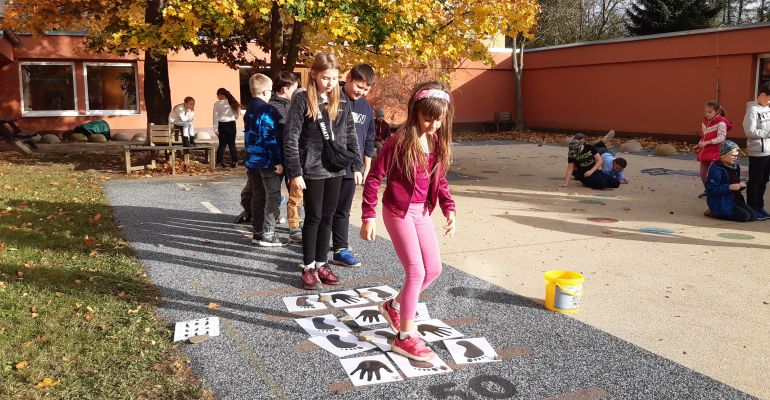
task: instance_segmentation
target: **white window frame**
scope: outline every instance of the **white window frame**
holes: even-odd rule
[[[752,94],[752,97],[756,95],[759,88],[759,84],[761,71],[762,60],[765,59],[770,59],[770,53],[765,53],[761,54],[758,54],[757,59],[756,65],[755,84],[754,90]]]
[[[79,114],[77,91],[76,68],[76,62],[49,62],[27,61],[19,62],[19,83],[21,110],[21,117],[37,117],[60,116],[78,116]],[[74,110],[62,110],[26,111],[26,105],[24,101],[24,83],[22,70],[24,65],[67,65],[71,67],[72,71]]]
[[[97,62],[83,62],[83,73],[85,96],[86,115],[91,116],[106,116],[129,115],[135,115],[140,114],[138,79],[138,69],[135,63]],[[134,72],[136,100],[136,110],[90,110],[89,97],[87,71],[88,66],[102,66],[125,67],[132,67]]]

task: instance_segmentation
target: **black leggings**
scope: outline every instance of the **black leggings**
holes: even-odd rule
[[[354,179],[343,178],[340,193],[336,210],[334,214],[332,230],[332,238],[333,250],[345,249],[349,247],[348,241],[350,212],[353,199],[355,195],[355,186]]]
[[[230,122],[218,122],[218,131],[219,143],[216,155],[216,163],[223,163],[224,152],[226,147],[229,147],[231,159],[232,164],[237,162],[237,151],[235,142],[236,140],[236,121]]]
[[[340,193],[342,177],[315,180],[305,180],[306,186],[304,193],[305,218],[302,230],[303,264],[307,265],[315,261],[326,262],[328,258],[329,244],[331,233],[332,221],[337,205]]]

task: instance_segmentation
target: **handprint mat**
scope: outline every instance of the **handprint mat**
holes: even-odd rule
[[[305,296],[301,296],[285,297],[282,299],[287,308],[288,312],[296,312],[327,309],[326,305],[322,302],[319,301],[319,295],[307,295]]]
[[[357,325],[362,327],[367,326],[387,324],[387,321],[380,313],[377,305],[363,307],[349,308],[344,310],[353,320]]]
[[[419,361],[413,360],[392,352],[388,352],[387,355],[396,365],[407,378],[411,378],[444,373],[452,372],[452,369],[442,360],[437,356],[429,361]]]
[[[340,321],[332,314],[327,314],[325,315],[296,319],[295,320],[305,331],[313,337],[322,336],[347,334],[350,332],[350,328]]]
[[[499,357],[494,349],[485,338],[466,338],[460,339],[445,340],[444,343],[453,358],[454,362],[459,365],[466,364],[478,363],[495,362],[500,361]]]
[[[434,342],[444,340],[464,337],[464,334],[451,327],[438,319],[434,319],[417,323],[417,330],[423,337],[426,342]]]
[[[384,354],[344,359],[339,359],[346,373],[354,386],[363,386],[402,381],[403,379],[396,368]]]
[[[328,351],[338,357],[344,357],[357,354],[369,350],[377,348],[375,344],[359,340],[357,336],[349,333],[345,334],[331,334],[323,337],[319,336],[309,338],[310,341],[325,350]]]
[[[382,302],[394,297],[398,294],[398,290],[386,285],[381,285],[383,286],[367,287],[356,289],[356,291],[360,294],[367,292],[371,293],[371,297],[367,299],[373,302]]]
[[[322,293],[322,296],[329,296],[331,305],[338,308],[354,306],[367,304],[371,303],[366,299],[360,296],[355,290],[348,290],[346,291],[330,292],[326,293]]]

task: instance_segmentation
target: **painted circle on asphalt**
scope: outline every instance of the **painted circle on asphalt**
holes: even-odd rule
[[[585,199],[583,200],[579,200],[578,203],[585,204],[604,205],[606,204],[602,201],[598,200]]]
[[[595,217],[590,217],[586,219],[591,222],[598,223],[616,223],[620,221],[618,220],[613,218]]]
[[[640,232],[647,233],[662,235],[670,235],[674,233],[673,230],[668,229],[664,228],[652,227],[645,227],[640,229]]]
[[[744,240],[751,240],[755,239],[755,237],[751,235],[736,233],[720,233],[716,236],[727,239]]]

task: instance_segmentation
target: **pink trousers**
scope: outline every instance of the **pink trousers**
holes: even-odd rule
[[[422,204],[415,203],[410,205],[407,215],[403,219],[395,215],[387,208],[383,206],[383,213],[384,223],[398,257],[403,266],[405,273],[405,279],[401,290],[400,311],[402,319],[409,320],[414,319],[420,292],[426,289],[442,272],[442,267],[438,242],[434,226],[427,208]]]

